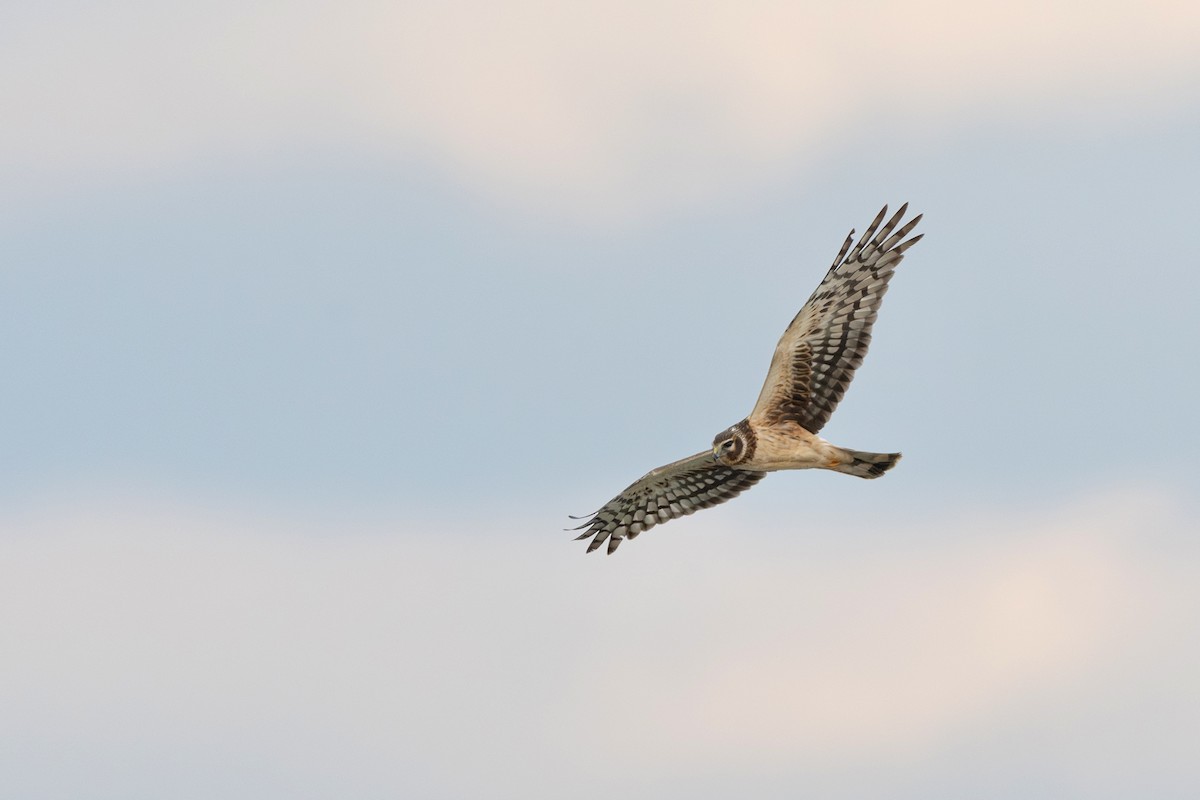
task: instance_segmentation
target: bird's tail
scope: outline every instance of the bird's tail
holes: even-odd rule
[[[839,448],[841,457],[837,466],[833,467],[836,471],[855,476],[868,479],[876,478],[892,468],[901,459],[901,453],[878,453]]]

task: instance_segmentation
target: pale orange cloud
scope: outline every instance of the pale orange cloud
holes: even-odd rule
[[[183,7],[90,6],[68,17],[29,11],[0,37],[0,95],[5,111],[0,148],[9,169],[65,180],[176,169],[216,156],[254,157],[326,147],[363,150],[400,161],[425,160],[503,205],[602,216],[647,212],[701,200],[803,165],[861,126],[907,135],[968,125],[1124,124],[1193,102],[1200,69],[1200,6],[1177,2],[1037,3],[1031,2],[685,3],[667,2],[571,3],[268,3]]]
[[[887,541],[845,530],[843,548],[771,525],[728,531],[729,519],[689,519],[689,535],[645,542],[613,559],[589,558],[560,538],[530,535],[533,525],[494,518],[457,528],[400,520],[387,524],[294,523],[132,501],[122,511],[91,504],[69,514],[48,509],[4,518],[0,538],[0,635],[8,654],[0,665],[0,723],[36,740],[90,753],[115,748],[126,764],[157,746],[226,760],[248,752],[303,780],[368,775],[378,789],[402,793],[413,775],[388,768],[398,758],[422,764],[446,787],[470,795],[536,778],[550,796],[600,764],[621,763],[624,775],[679,775],[701,765],[758,771],[808,764],[816,769],[936,760],[963,734],[1056,718],[1127,696],[1136,707],[1141,684],[1155,674],[1166,692],[1191,693],[1187,666],[1200,660],[1195,642],[1177,638],[1180,609],[1198,600],[1195,567],[1163,550],[1163,538],[1147,533],[1183,524],[1179,505],[1151,492],[1084,497],[1051,512],[969,513],[895,521]]]

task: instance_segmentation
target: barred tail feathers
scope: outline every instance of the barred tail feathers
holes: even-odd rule
[[[868,479],[877,478],[892,468],[902,457],[902,453],[878,453],[839,448],[843,457],[833,469],[842,473]]]

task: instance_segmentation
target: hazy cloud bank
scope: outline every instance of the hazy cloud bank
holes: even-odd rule
[[[558,536],[512,520],[481,520],[478,531],[443,530],[410,520],[347,526],[269,520],[154,504],[37,512],[5,520],[0,545],[0,633],[10,654],[0,667],[7,782],[25,796],[153,796],[190,781],[193,796],[376,794],[587,796],[689,786],[700,797],[733,780],[782,797],[798,781],[874,794],[907,782],[926,793],[962,770],[958,749],[982,735],[1037,739],[1038,746],[1006,766],[1009,781],[1049,768],[1061,786],[1113,791],[1152,766],[1162,786],[1200,786],[1193,760],[1170,758],[1197,731],[1196,638],[1182,635],[1199,596],[1190,520],[1171,498],[1140,492],[1085,498],[1046,512],[968,513],[900,521],[884,537],[828,515],[796,532],[780,522],[737,529],[696,516],[671,535],[657,531],[611,559],[589,558]],[[981,771],[1014,756],[999,747]]]
[[[977,125],[1043,126],[1069,122],[1129,125],[1191,101],[1200,69],[1200,9],[1176,2],[1075,4],[1067,3],[851,3],[832,6],[786,3],[677,3],[649,3],[344,3],[335,8],[315,3],[211,3],[193,7],[103,3],[60,14],[53,5],[10,14],[0,41],[0,96],[7,118],[0,135],[0,165],[26,194],[139,175],[144,181],[179,169],[202,170],[212,159],[298,158],[312,152],[359,152],[402,163],[425,162],[505,206],[595,218],[649,213],[770,181],[847,140],[880,144]]]

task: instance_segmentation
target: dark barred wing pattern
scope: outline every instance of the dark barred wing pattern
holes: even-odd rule
[[[593,538],[587,549],[589,553],[597,549],[607,541],[607,553],[611,555],[625,538],[633,539],[641,532],[663,523],[727,501],[755,484],[765,476],[764,472],[741,470],[716,463],[709,450],[653,470],[635,482],[574,530],[586,529],[577,539]]]
[[[765,384],[750,418],[753,423],[777,424],[791,419],[815,434],[825,425],[847,389],[856,369],[861,365],[871,339],[871,331],[889,281],[907,249],[921,239],[923,235],[904,240],[921,219],[921,214],[896,230],[907,209],[906,203],[880,228],[888,209],[885,205],[856,244],[852,230],[820,285],[779,340]]]

